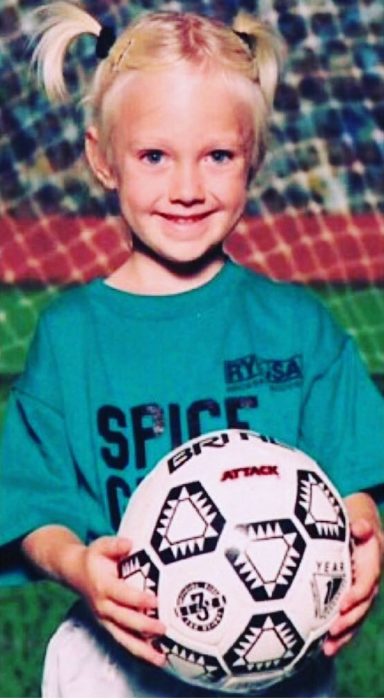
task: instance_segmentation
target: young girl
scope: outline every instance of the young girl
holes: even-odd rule
[[[116,190],[133,249],[127,261],[106,280],[98,279],[66,294],[42,316],[24,372],[11,394],[2,446],[1,544],[18,541],[26,560],[19,565],[27,577],[28,564],[77,591],[87,605],[76,608],[51,640],[47,656],[44,686],[45,696],[106,696],[174,697],[202,695],[200,690],[171,678],[160,668],[165,662],[150,640],[166,631],[162,622],[144,613],[157,602],[152,595],[133,590],[117,577],[117,561],[130,551],[131,541],[115,536],[124,507],[136,485],[163,455],[186,439],[214,429],[232,427],[251,428],[300,447],[319,461],[346,499],[356,545],[354,555],[355,580],[324,645],[324,655],[296,677],[272,689],[273,696],[318,696],[330,693],[330,658],[347,642],[368,611],[377,592],[383,540],[377,508],[367,491],[382,480],[384,408],[381,398],[370,381],[352,343],[314,299],[297,286],[275,283],[233,264],[222,247],[243,213],[249,181],[259,168],[266,150],[266,133],[282,56],[281,44],[272,31],[251,17],[239,16],[233,28],[190,13],[152,13],[131,24],[115,41],[114,33],[76,6],[60,2],[44,7],[40,41],[34,54],[48,95],[54,99],[64,97],[63,60],[69,44],[84,33],[94,35],[99,63],[88,97],[93,114],[86,132],[86,152],[91,169],[106,189]]]

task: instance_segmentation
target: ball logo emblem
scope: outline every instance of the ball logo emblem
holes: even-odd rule
[[[214,586],[206,582],[199,581],[190,583],[182,589],[177,598],[177,605],[175,611],[176,615],[180,617],[187,626],[196,631],[205,632],[217,627],[223,618],[226,601],[225,596],[221,594]]]

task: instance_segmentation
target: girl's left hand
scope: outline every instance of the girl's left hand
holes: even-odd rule
[[[332,625],[323,646],[324,653],[328,656],[334,656],[346,644],[351,640],[368,613],[378,592],[380,579],[383,542],[383,535],[380,524],[364,517],[360,517],[351,522],[351,533],[354,544],[352,556],[353,584],[342,600],[338,617]]]

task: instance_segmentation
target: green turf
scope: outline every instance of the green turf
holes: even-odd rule
[[[71,604],[74,598],[73,594],[56,584],[49,582],[42,582],[28,586],[0,589],[0,697],[41,697],[40,689],[41,675],[45,649],[48,640]]]
[[[11,375],[1,376],[0,374],[0,431],[6,407],[6,401],[12,384],[15,378],[15,375]]]
[[[0,374],[10,374],[20,372],[24,364],[27,350],[41,311],[61,292],[61,288],[53,287],[35,288],[0,285]]]
[[[384,374],[384,288],[369,287],[358,289],[347,287],[334,287],[330,285],[316,289],[316,294],[325,302],[340,325],[348,330],[355,338],[371,372],[379,374]]]

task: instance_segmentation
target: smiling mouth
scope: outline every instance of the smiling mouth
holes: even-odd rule
[[[199,222],[208,217],[212,212],[206,212],[199,214],[191,215],[185,216],[187,215],[180,215],[161,213],[160,216],[170,222],[178,224],[183,225],[191,224]]]

